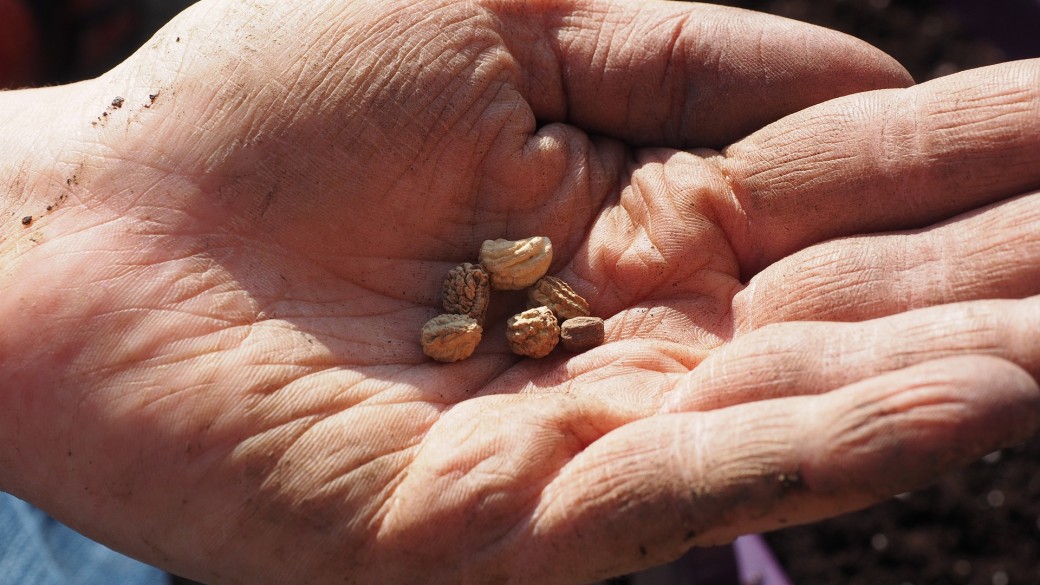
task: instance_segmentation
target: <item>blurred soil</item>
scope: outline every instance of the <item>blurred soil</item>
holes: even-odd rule
[[[926,489],[906,494],[872,508],[808,526],[790,528],[767,535],[767,539],[795,585],[833,584],[838,585],[1040,585],[1040,436],[1022,446],[994,453],[964,470],[949,475]]]

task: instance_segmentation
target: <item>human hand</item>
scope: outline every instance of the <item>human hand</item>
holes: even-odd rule
[[[832,237],[930,225],[1036,186],[1036,63],[1013,65],[923,86],[844,98],[774,121],[832,97],[908,82],[892,61],[842,35],[773,18],[708,6],[659,4],[445,4],[204,2],[175,21],[132,60],[92,83],[5,95],[4,128],[38,125],[6,136],[6,149],[34,154],[6,158],[3,185],[20,185],[3,232],[0,352],[7,381],[0,391],[0,484],[89,534],[159,565],[210,582],[578,582],[658,563],[692,546],[863,506],[1032,432],[1038,415],[1036,383],[1012,363],[990,356],[933,361],[951,355],[995,354],[1036,372],[1036,344],[1008,334],[1035,321],[1035,302],[946,304],[955,301],[1036,295],[1036,242],[1024,221],[1035,198],[1023,197],[919,234],[867,236],[812,246]],[[554,270],[578,287],[608,321],[610,343],[583,355],[521,361],[506,352],[499,318],[474,358],[451,366],[426,361],[417,345],[418,328],[437,311],[440,282],[449,266],[472,258],[484,238],[549,235],[557,246]],[[914,267],[935,248],[936,236],[1001,253],[952,255]],[[675,150],[726,145],[762,127],[724,152]],[[919,135],[901,104],[921,108]],[[890,160],[883,140],[906,147]]]

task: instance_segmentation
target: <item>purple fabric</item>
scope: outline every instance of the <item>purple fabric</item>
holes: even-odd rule
[[[646,570],[630,576],[624,581],[628,585],[739,585],[737,562],[731,546],[693,548],[682,557],[673,562]]]
[[[762,537],[757,535],[750,535],[738,538],[733,545],[741,585],[792,585]]]
[[[757,535],[739,537],[731,546],[695,548],[676,561],[618,579],[594,583],[589,585],[792,585],[764,540]]]

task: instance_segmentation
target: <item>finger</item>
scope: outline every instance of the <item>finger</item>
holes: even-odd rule
[[[1036,333],[1040,324],[1040,296],[1018,301],[1004,300],[977,301],[932,307],[869,321],[853,323],[819,322],[792,322],[771,325],[737,337],[733,342],[717,350],[677,385],[668,398],[666,409],[676,411],[716,409],[745,402],[804,394],[816,394],[911,365],[941,358],[980,354],[992,355],[1013,362],[1035,376],[1040,376],[1040,339]]]
[[[505,43],[518,59],[524,80],[522,92],[541,121],[569,122],[589,132],[610,135],[636,143],[685,147],[690,145],[720,147],[787,114],[834,97],[871,89],[906,86],[910,76],[891,58],[863,42],[837,32],[773,16],[724,7],[687,3],[648,1],[572,0],[561,2],[487,2],[500,21]]]
[[[907,90],[883,91],[841,98],[795,114],[728,148],[720,167],[731,183],[734,206],[726,216],[728,228],[746,275],[803,247],[832,237],[887,230],[921,227],[1040,185],[1040,59],[975,70],[936,80]]]
[[[614,574],[672,559],[691,546],[724,543],[741,534],[806,522],[854,510],[915,487],[998,448],[1024,441],[1040,424],[1040,390],[1030,376],[1012,364],[988,356],[934,361],[858,383],[828,394],[745,404],[715,412],[670,415],[645,419],[612,432],[577,456],[546,489],[517,550],[526,551],[516,561],[529,571],[566,558],[581,558]]]
[[[922,231],[838,239],[819,244],[778,261],[756,275],[732,301],[737,331],[749,331],[771,323],[802,320],[860,321],[929,306],[990,298],[1020,299],[1040,293],[1040,234],[1035,227],[1040,223],[1040,193],[1033,193]]]

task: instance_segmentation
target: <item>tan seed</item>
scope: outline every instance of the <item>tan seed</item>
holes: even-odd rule
[[[589,315],[589,305],[587,301],[575,292],[571,286],[561,279],[551,276],[544,276],[536,282],[534,286],[528,290],[529,307],[544,306],[550,308],[560,321],[564,320]]]
[[[512,351],[517,354],[539,359],[549,354],[560,340],[560,328],[553,313],[546,306],[527,310],[510,318],[507,322],[507,340]]]

